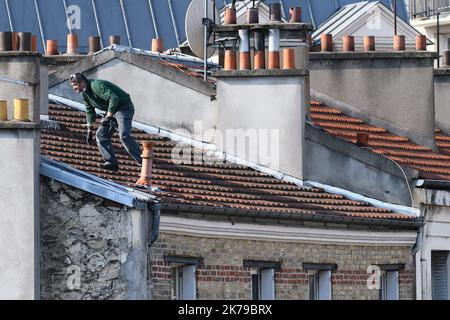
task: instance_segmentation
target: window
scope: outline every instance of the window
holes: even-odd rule
[[[275,300],[275,270],[280,268],[280,264],[276,262],[249,261],[248,260],[243,262],[245,267],[251,268],[251,281],[252,287],[251,295],[252,300]]]
[[[332,283],[331,279],[332,271],[338,267],[334,264],[325,264],[303,263],[303,269],[310,271],[309,282],[309,296],[310,300],[332,300]]]
[[[381,300],[399,300],[399,287],[398,278],[399,272],[397,271],[386,271],[382,273],[381,278]]]
[[[431,251],[431,273],[432,283],[431,281],[432,289],[432,300],[449,300],[449,258],[449,251]]]
[[[173,257],[165,257],[165,261],[171,265],[172,269],[172,300],[196,300],[197,296],[196,291],[196,273],[197,267],[200,263],[200,260],[197,258]]]
[[[399,270],[404,269],[404,264],[386,264],[384,265],[379,265],[381,271],[380,288],[380,300],[399,300]]]

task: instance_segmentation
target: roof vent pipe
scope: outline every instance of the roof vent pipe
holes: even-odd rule
[[[290,22],[297,23],[303,22],[302,21],[302,8],[300,7],[294,7],[290,8],[290,13],[291,15]]]
[[[120,45],[121,41],[121,40],[120,36],[116,35],[111,35],[109,38],[109,40],[110,46],[115,45]]]
[[[356,138],[356,144],[361,147],[368,147],[369,145],[369,139],[370,137],[368,133],[357,133]]]
[[[32,51],[32,34],[29,32],[20,32],[18,33],[19,41],[19,50],[22,51]]]
[[[101,44],[100,37],[98,36],[90,36],[88,40],[89,46],[89,54],[93,54],[101,50]]]
[[[444,50],[442,53],[442,55],[443,67],[448,68],[450,67],[450,50]]]
[[[416,51],[426,51],[427,43],[426,45],[426,40],[427,40],[425,35],[417,35],[416,38]]]
[[[354,37],[352,36],[344,36],[342,42],[343,40],[343,51],[346,52],[351,52],[355,51],[355,44]]]
[[[6,31],[8,32],[0,32],[0,51],[12,51],[12,32]]]
[[[373,36],[364,36],[363,39],[363,48],[364,52],[368,52],[375,51],[375,37]]]
[[[142,158],[143,164],[142,162],[141,174],[140,179],[135,183],[138,185],[150,187],[151,185],[152,168],[153,164],[154,150],[155,143],[151,142],[144,142],[142,143],[143,149]]]
[[[405,36],[403,35],[395,35],[394,38],[394,51],[405,51],[406,46],[405,45]]]

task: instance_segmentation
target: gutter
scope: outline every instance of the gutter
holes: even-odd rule
[[[254,218],[268,218],[277,220],[300,221],[331,223],[355,224],[359,225],[395,227],[403,228],[416,229],[424,225],[422,219],[417,217],[410,220],[400,220],[376,218],[348,217],[338,213],[333,215],[328,212],[321,211],[317,211],[313,214],[303,213],[287,213],[263,212],[255,210],[251,210],[230,208],[220,208],[203,206],[170,204],[162,204],[161,209],[168,213],[177,215],[181,212],[188,213],[203,214],[204,219],[209,215],[222,215],[230,217],[242,218],[244,216]]]
[[[64,163],[50,159],[44,156],[41,156],[40,169],[40,174],[47,177],[79,189],[84,191],[129,207],[137,209],[147,209],[149,203],[154,203],[158,201],[156,197],[146,193],[130,188],[121,185],[95,176],[69,166]]]
[[[416,182],[416,187],[421,188],[429,189],[444,190],[450,190],[450,181],[440,180],[422,179],[418,179]]]

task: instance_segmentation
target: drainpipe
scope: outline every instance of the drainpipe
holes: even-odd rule
[[[151,246],[157,241],[159,236],[160,222],[160,215],[161,203],[157,203],[149,205],[149,211],[150,209],[152,215],[150,233],[151,231],[150,238],[150,246]]]

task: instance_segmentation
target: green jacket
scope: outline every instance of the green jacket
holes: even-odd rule
[[[89,80],[87,89],[82,94],[86,108],[87,123],[91,124],[95,122],[96,114],[95,109],[97,109],[115,114],[119,106],[131,103],[130,95],[114,84],[108,81],[102,80]]]

